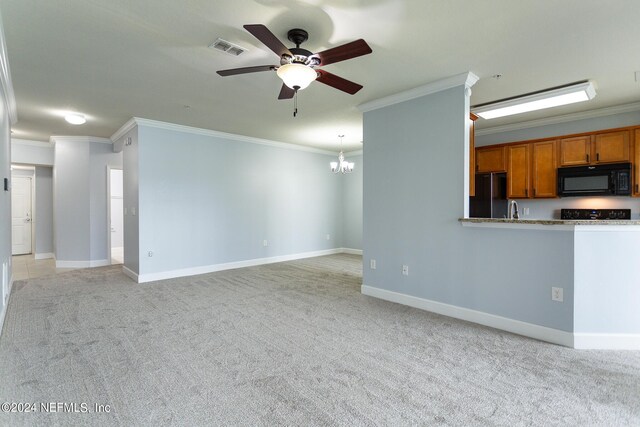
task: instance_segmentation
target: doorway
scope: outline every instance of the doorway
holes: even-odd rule
[[[32,177],[28,176],[18,176],[12,174],[11,202],[12,222],[12,255],[32,254],[32,184]]]
[[[108,232],[109,238],[109,248],[111,264],[123,264],[124,258],[124,253],[123,249],[124,245],[123,226],[123,170],[109,167],[107,171],[108,175],[109,223],[109,228]]]

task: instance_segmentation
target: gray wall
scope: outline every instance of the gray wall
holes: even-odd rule
[[[11,154],[12,158],[12,163],[35,165],[52,166],[54,162],[54,147],[48,143],[29,141],[17,139],[12,139],[12,150]]]
[[[412,100],[364,113],[364,231],[363,238],[364,260],[363,283],[367,286],[567,331],[573,328],[573,308],[571,303],[558,304],[550,300],[550,286],[564,287],[565,301],[570,301],[573,294],[573,236],[571,232],[555,231],[483,229],[462,227],[457,219],[464,215],[464,181],[466,141],[465,136],[469,102],[461,86]],[[377,270],[369,269],[369,259],[377,259]],[[402,265],[409,265],[409,276],[401,275]],[[389,161],[400,164],[402,168],[389,168]]]
[[[9,191],[4,191],[4,185],[0,183],[0,262],[2,270],[0,279],[1,283],[0,320],[0,327],[2,326],[5,314],[10,288],[12,247],[11,249],[11,197]],[[10,179],[11,173],[10,167],[11,161],[10,126],[10,122],[6,99],[4,93],[0,89],[0,182],[3,182],[4,177]]]
[[[347,160],[355,163],[354,170],[351,174],[343,175],[342,180],[343,209],[342,216],[342,243],[343,247],[353,249],[362,249],[362,211],[363,189],[363,173],[364,167],[362,154],[356,155],[349,155],[347,152],[346,156]]]
[[[53,172],[51,167],[41,166],[35,167],[35,213],[35,254],[49,254],[54,252],[53,247]]]
[[[54,217],[56,262],[106,262],[109,258],[107,248],[107,165],[122,167],[122,153],[112,153],[111,144],[81,140],[66,140],[62,138],[56,138],[55,148],[54,185]]]
[[[132,214],[134,208],[137,215],[138,207],[139,182],[138,129],[136,126],[115,142],[123,146],[123,204],[124,208],[123,225],[124,255],[124,267],[137,274],[139,273],[139,261],[140,257],[139,244],[139,216]],[[123,142],[129,139],[131,140],[131,144],[127,145]]]
[[[247,260],[303,253],[341,247],[340,239],[342,208],[341,180],[329,174],[328,164],[335,156],[225,139],[220,137],[138,126],[140,274],[155,273]],[[125,200],[130,187],[127,182],[129,162],[125,161]],[[130,147],[125,147],[125,159],[128,155]],[[262,241],[268,239],[268,246],[264,247]],[[153,251],[153,257],[147,257],[148,251]]]

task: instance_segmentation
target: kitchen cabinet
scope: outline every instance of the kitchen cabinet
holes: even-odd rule
[[[560,159],[559,166],[571,166],[588,165],[591,160],[591,135],[577,137],[560,139],[559,143]]]
[[[530,144],[508,145],[507,152],[507,198],[529,198],[530,176]]]
[[[557,196],[557,183],[556,173],[557,169],[556,154],[556,141],[545,141],[512,145],[507,146],[508,153],[507,178],[507,198],[552,198]]]
[[[552,198],[557,196],[557,180],[556,141],[544,141],[542,142],[532,143],[532,161],[531,174],[532,196],[535,198]]]
[[[595,134],[594,139],[594,149],[592,163],[630,162],[630,154],[629,131],[627,130],[614,132],[600,133]]]
[[[627,162],[631,161],[630,152],[630,133],[627,129],[622,131],[604,132],[581,136],[561,139],[559,143],[559,167],[574,166],[606,163]]]
[[[634,172],[634,179],[633,196],[640,196],[640,128],[637,129],[635,129],[634,142],[634,164],[633,168]]]
[[[505,154],[506,150],[504,146],[495,147],[494,145],[489,147],[481,147],[476,150],[476,157],[475,161],[476,165],[476,173],[505,172],[506,170]]]
[[[475,167],[476,163],[475,156],[475,121],[479,117],[472,113],[470,113],[469,139],[470,143],[469,152],[469,196],[475,196]]]

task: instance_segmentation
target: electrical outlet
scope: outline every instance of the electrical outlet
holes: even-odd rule
[[[153,257],[153,251],[148,251],[148,257]]]
[[[263,240],[262,245],[263,243],[263,247],[267,247],[268,246],[268,242],[267,240]]]
[[[403,265],[402,268],[402,275],[408,276],[409,274],[409,269],[408,265]]]
[[[562,302],[563,302],[563,288],[557,287],[552,287],[552,293],[551,298],[553,301]]]
[[[326,240],[330,240],[330,234],[326,234]]]
[[[376,261],[375,259],[371,259],[370,262],[370,269],[376,269]]]

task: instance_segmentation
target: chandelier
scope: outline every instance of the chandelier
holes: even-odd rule
[[[354,164],[355,163],[351,162],[345,161],[344,152],[343,154],[342,147],[343,143],[342,138],[343,140],[344,135],[337,135],[340,139],[340,146],[341,150],[338,156],[338,162],[330,162],[331,171],[334,173],[340,172],[344,174],[353,172]]]

